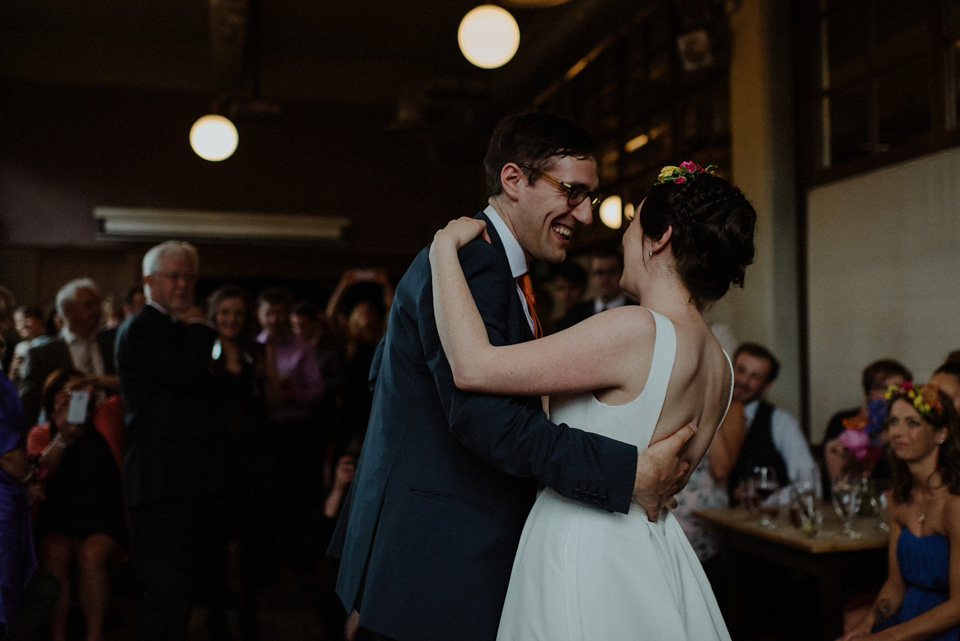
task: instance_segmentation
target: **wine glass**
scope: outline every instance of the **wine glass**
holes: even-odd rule
[[[861,490],[859,482],[855,479],[850,477],[840,477],[832,481],[832,499],[835,511],[843,518],[843,534],[850,538],[859,538],[860,534],[852,527],[852,519],[859,512],[861,499]]]
[[[761,516],[760,526],[772,529],[776,527],[775,519],[779,516],[780,508],[779,497],[774,496],[779,490],[776,473],[773,467],[759,466],[754,469],[754,491]]]
[[[878,529],[885,533],[889,532],[889,525],[887,521],[888,500],[885,492],[878,488],[871,497],[871,503],[879,519],[878,525]]]

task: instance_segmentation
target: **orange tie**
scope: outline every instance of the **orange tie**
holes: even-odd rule
[[[536,313],[534,289],[531,276],[526,273],[516,280],[521,289],[527,302],[530,314],[534,327],[534,335],[535,339],[543,337],[543,332],[541,324]]]

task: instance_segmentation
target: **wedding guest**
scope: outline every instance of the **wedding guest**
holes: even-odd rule
[[[37,565],[30,525],[26,485],[33,475],[25,447],[21,403],[15,388],[9,380],[0,375],[0,639],[7,639],[10,628],[14,626],[24,591]]]
[[[929,383],[937,388],[948,397],[952,400],[955,408],[960,412],[960,353],[956,358],[948,357],[947,361],[937,368],[931,377]]]
[[[909,381],[887,391],[886,429],[889,433],[893,473],[892,506],[889,513],[890,534],[888,578],[881,588],[872,609],[842,640],[901,641],[908,639],[955,641],[960,636],[960,555],[951,552],[960,540],[960,421],[950,400],[933,386],[914,387]]]
[[[117,448],[111,446],[101,430],[111,404],[119,408],[119,397],[115,396],[94,408],[92,400],[94,384],[82,371],[66,368],[51,373],[44,386],[42,400],[49,423],[34,427],[28,435],[28,454],[39,458],[39,465],[46,475],[43,482],[43,499],[40,503],[36,523],[41,566],[59,580],[60,595],[49,621],[52,641],[65,641],[67,637],[67,620],[72,600],[74,581],[85,620],[87,641],[99,641],[103,638],[105,617],[110,594],[110,571],[123,557],[122,545],[127,539]],[[71,395],[76,392],[84,392],[91,398],[84,421],[73,423],[67,418]]]
[[[109,393],[116,393],[119,388],[114,361],[114,341],[116,333],[112,330],[101,330],[100,324],[102,315],[101,298],[95,282],[88,278],[81,278],[69,282],[58,291],[56,305],[59,316],[64,320],[64,326],[57,337],[40,345],[32,346],[28,351],[21,369],[21,378],[19,389],[28,426],[39,422],[40,417],[42,388],[47,378],[55,369],[74,368],[96,378],[97,389]]]
[[[588,278],[586,271],[577,263],[573,260],[553,266],[551,283],[557,303],[564,314],[583,301],[586,290]]]
[[[123,466],[124,498],[129,513],[131,562],[144,590],[135,611],[133,638],[137,641],[185,637],[195,592],[202,579],[219,570],[204,555],[219,518],[223,519],[222,455],[222,412],[213,386],[210,359],[217,332],[207,321],[192,312],[200,258],[192,244],[169,240],[148,250],[143,259],[143,283],[148,302],[140,312],[125,320],[118,330],[117,362],[128,434]]]
[[[844,422],[857,417],[868,420],[870,403],[876,401],[882,401],[886,390],[891,386],[898,386],[904,382],[913,380],[913,374],[904,366],[894,359],[881,359],[870,364],[862,372],[861,383],[864,394],[864,403],[859,407],[837,412],[829,421],[823,441],[824,463],[824,477],[822,478],[824,498],[830,499],[830,481],[843,475],[845,468],[849,466],[850,454],[840,442],[839,437],[846,430]]]
[[[146,303],[143,287],[142,285],[137,285],[128,289],[124,296],[124,301],[122,307],[124,319],[140,311]]]
[[[769,349],[754,343],[744,343],[737,350],[733,358],[734,376],[733,399],[743,404],[747,425],[747,433],[736,465],[728,480],[728,487],[732,497],[736,493],[739,484],[750,475],[756,466],[766,466],[775,468],[778,482],[782,488],[779,497],[782,504],[789,499],[788,485],[803,479],[811,479],[816,485],[820,486],[820,472],[797,421],[789,412],[774,406],[762,398],[776,379],[780,368],[780,363]],[[816,494],[820,496],[820,488],[816,487]]]
[[[295,304],[290,315],[291,326],[295,335],[312,346],[321,370],[325,390],[318,412],[324,444],[323,466],[324,470],[324,487],[328,488],[333,481],[334,463],[344,453],[349,437],[343,428],[341,417],[343,406],[343,387],[345,383],[347,372],[345,345],[339,336],[333,332],[324,313],[312,302],[303,300]]]
[[[692,514],[696,510],[725,508],[729,506],[727,479],[733,471],[746,435],[746,422],[743,403],[733,401],[723,422],[718,429],[706,454],[694,471],[683,490],[676,495],[678,506],[673,512],[697,555],[715,591],[719,591],[719,560],[716,555],[720,549],[720,535],[716,530]]]
[[[15,346],[9,372],[9,377],[15,384],[19,384],[19,371],[22,364],[30,347],[46,342],[47,339],[44,332],[43,315],[39,308],[24,305],[17,308],[14,313],[15,328],[21,340]]]
[[[322,467],[316,464],[320,457],[322,440],[317,413],[325,389],[319,363],[311,346],[294,335],[290,323],[291,294],[282,288],[270,287],[259,294],[257,314],[262,330],[256,340],[264,346],[268,368],[274,368],[277,375],[277,402],[272,404],[268,411],[271,446],[278,462],[280,476],[275,499],[278,503],[282,551],[303,576],[310,573],[315,560],[305,529],[314,521],[317,510],[316,499],[322,487]]]
[[[17,305],[15,297],[7,288],[0,286],[0,367],[4,372],[8,372],[13,355],[13,347],[19,341],[18,336],[14,326],[13,313]]]
[[[275,544],[277,515],[274,506],[277,488],[278,464],[266,425],[268,401],[276,396],[277,383],[276,368],[268,368],[264,347],[252,339],[250,332],[249,298],[244,290],[234,285],[227,285],[216,290],[207,300],[208,317],[218,331],[218,337],[213,349],[213,383],[221,399],[228,438],[224,444],[230,519],[233,537],[239,543],[240,603],[239,610],[241,635],[244,640],[259,639],[257,616],[260,593],[276,560]]]
[[[620,282],[624,267],[623,256],[618,251],[606,250],[594,254],[591,258],[590,265],[590,282],[596,293],[595,297],[572,307],[555,325],[558,332],[593,315],[609,309],[613,309],[624,305],[631,304],[621,290]]]

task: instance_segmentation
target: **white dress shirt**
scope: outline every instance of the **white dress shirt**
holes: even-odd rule
[[[801,480],[812,480],[817,497],[822,496],[819,468],[810,451],[809,446],[800,428],[797,420],[789,413],[775,406],[771,418],[771,436],[774,447],[783,459],[786,467],[790,483],[795,483]],[[751,426],[758,409],[760,400],[758,399],[746,404],[744,411],[748,431]],[[782,488],[778,496],[782,505],[789,503],[790,485]]]
[[[67,345],[71,356],[71,360],[75,368],[87,374],[101,376],[105,374],[103,357],[95,334],[88,339],[83,339],[72,332],[64,326],[61,330],[61,336]]]
[[[483,212],[489,218],[502,242],[511,270],[514,281],[528,272],[528,264],[522,247],[494,208],[488,205]],[[526,317],[532,333],[536,334],[534,324],[526,298],[519,284],[515,285]]]

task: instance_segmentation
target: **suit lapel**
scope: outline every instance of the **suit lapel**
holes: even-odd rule
[[[519,299],[515,284],[511,290],[510,304],[511,316],[517,319],[516,325],[519,331],[520,341],[531,341],[534,337]],[[487,215],[482,212],[475,217],[486,222],[486,229],[491,239],[491,243],[498,251],[501,269],[506,273],[511,283],[515,283],[506,253],[501,239],[495,227]]]

